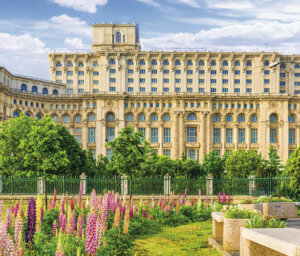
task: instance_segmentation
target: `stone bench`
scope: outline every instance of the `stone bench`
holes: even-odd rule
[[[286,255],[291,256],[300,256],[300,230],[292,228],[280,228],[258,229],[252,229],[242,228],[241,231],[240,256],[255,256],[259,255],[278,256],[282,256]]]
[[[224,220],[223,214],[220,212],[213,212],[211,216],[212,216],[213,228],[212,237],[213,239],[222,241],[223,240],[223,236]]]
[[[273,217],[283,219],[285,219],[297,217],[297,208],[295,203],[287,202],[270,202],[268,203],[263,203],[263,213],[264,217]]]

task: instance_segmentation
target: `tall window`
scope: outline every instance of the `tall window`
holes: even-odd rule
[[[238,120],[238,122],[245,122],[245,116],[243,115],[239,115]]]
[[[295,117],[291,115],[288,117],[289,124],[290,123],[295,123]]]
[[[193,127],[188,127],[187,130],[187,142],[190,143],[195,143],[197,140],[197,128]]]
[[[277,122],[277,118],[275,114],[272,114],[270,117],[270,122],[273,123]]]
[[[231,115],[227,115],[226,118],[226,122],[233,122],[233,117]]]
[[[192,113],[188,115],[187,120],[197,120],[196,115],[193,113]]]
[[[75,138],[78,143],[81,144],[81,135],[75,135]]]
[[[289,129],[289,144],[295,144],[295,129]]]
[[[43,88],[42,90],[42,94],[48,94],[48,89],[47,88]]]
[[[95,141],[95,129],[93,126],[92,128],[88,128],[88,142],[90,143],[94,143]]]
[[[113,113],[109,113],[107,116],[106,121],[109,122],[114,122],[115,118]]]
[[[108,148],[106,154],[107,152],[107,156],[108,160],[111,160],[112,156],[112,149]]]
[[[188,152],[188,158],[194,160],[196,160],[196,153],[194,149],[189,149]]]
[[[75,122],[77,123],[81,123],[81,116],[80,115],[76,115],[75,118]]]
[[[133,121],[133,117],[132,114],[128,114],[126,117],[126,121],[128,122],[132,122]]]
[[[154,113],[151,117],[151,121],[158,121],[158,116],[155,114]]]
[[[108,142],[114,140],[115,133],[114,128],[110,127],[108,127],[107,130],[107,140]]]
[[[63,118],[63,122],[65,123],[69,123],[70,121],[70,117],[67,115],[66,114]]]
[[[94,114],[90,114],[88,118],[89,121],[95,121],[95,115]]]
[[[214,117],[214,122],[220,122],[220,115],[216,114]]]
[[[232,143],[233,141],[233,129],[231,128],[226,128],[226,143]]]
[[[21,87],[21,91],[27,91],[27,87],[26,84],[22,84]]]
[[[238,131],[238,143],[245,143],[245,129],[243,128],[239,128]]]
[[[276,133],[276,128],[270,128],[270,143],[276,143],[277,142]]]
[[[151,142],[154,143],[158,143],[158,128],[151,128]]]
[[[170,140],[171,134],[171,129],[169,128],[164,128],[163,131],[163,142],[165,143],[169,143],[172,141]]]
[[[216,143],[220,143],[220,128],[214,128],[213,133],[213,142]]]
[[[258,120],[256,115],[252,115],[250,119],[251,122],[257,122]]]
[[[37,86],[32,86],[32,91],[33,93],[37,93]]]
[[[164,151],[163,149],[163,155],[169,157],[170,157],[170,150],[169,149],[165,149]]]
[[[257,143],[257,129],[251,129],[251,136],[250,134],[251,138],[250,140],[251,142],[252,143]]]
[[[170,120],[170,115],[169,114],[165,114],[163,118],[164,122],[169,122]]]
[[[138,121],[143,122],[145,121],[145,115],[144,114],[140,114],[138,117]]]
[[[118,32],[116,34],[116,42],[119,43],[121,42],[121,34],[122,33]]]
[[[142,133],[145,139],[146,133],[146,129],[144,128],[139,128],[138,131]]]

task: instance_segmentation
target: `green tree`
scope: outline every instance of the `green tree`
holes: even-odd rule
[[[259,154],[255,151],[251,150],[246,151],[242,149],[238,149],[238,150],[234,152],[232,151],[228,156],[225,162],[225,170],[227,170],[227,172],[226,176],[230,178],[246,178],[250,176],[251,175],[255,175],[257,171],[258,166],[260,163],[262,159],[261,154]]]
[[[268,154],[269,158],[269,177],[271,177],[280,176],[283,170],[283,167],[280,161],[280,157],[278,155],[276,150],[271,146],[270,146]]]
[[[106,146],[111,147],[112,153],[111,164],[113,165],[113,169],[117,170],[119,174],[126,174],[130,179],[130,199],[132,195],[132,184],[133,176],[141,176],[141,169],[142,165],[147,159],[149,151],[148,148],[148,144],[141,132],[134,132],[134,129],[131,127],[127,127],[118,132],[119,136],[112,141],[108,142]]]
[[[223,175],[225,170],[224,168],[225,162],[227,158],[228,154],[224,154],[221,158],[219,155],[217,151],[211,151],[210,153],[205,155],[202,164],[203,168],[207,174],[211,173],[212,174],[214,178],[221,178]]]
[[[292,189],[300,189],[300,147],[298,147],[290,157],[290,158],[288,162],[288,173],[289,171],[292,176],[291,180],[291,184],[290,185]]]

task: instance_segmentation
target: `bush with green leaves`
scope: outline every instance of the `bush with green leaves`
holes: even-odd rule
[[[286,223],[285,222],[278,219],[273,218],[267,219],[269,218],[266,218],[260,214],[255,214],[250,217],[250,219],[245,226],[247,228],[284,228],[286,227]]]
[[[256,214],[258,214],[258,212],[254,210],[255,211],[252,211],[248,209],[240,209],[236,207],[228,206],[224,206],[223,209],[223,213],[224,217],[231,219],[248,219],[252,216]]]
[[[292,200],[288,198],[282,197],[265,196],[264,196],[261,197],[255,201],[253,201],[254,204],[261,203],[279,202],[292,202]]]

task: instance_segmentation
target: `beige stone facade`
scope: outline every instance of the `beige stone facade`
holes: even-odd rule
[[[269,53],[259,52],[242,53],[224,52],[187,52],[144,51],[140,48],[138,27],[134,24],[98,24],[92,26],[93,38],[92,51],[85,53],[49,53],[51,82],[16,76],[10,73],[5,68],[0,68],[0,118],[4,119],[11,118],[15,112],[27,112],[32,116],[50,114],[60,123],[66,126],[82,145],[83,149],[92,149],[95,154],[110,155],[110,150],[105,147],[105,143],[116,136],[119,130],[127,125],[143,132],[150,143],[159,153],[175,158],[179,157],[185,152],[189,158],[203,159],[204,154],[216,149],[221,155],[228,150],[240,148],[258,150],[265,158],[270,145],[274,146],[282,160],[286,161],[289,155],[300,143],[299,109],[300,79],[300,67],[291,62],[300,62],[300,55],[284,55],[274,52]],[[272,68],[268,64],[279,61],[286,62]],[[38,93],[32,93],[32,85],[38,86]],[[48,87],[48,94],[43,94],[44,87]],[[52,95],[55,87],[59,95]],[[26,85],[26,91],[21,89],[22,84]]]

